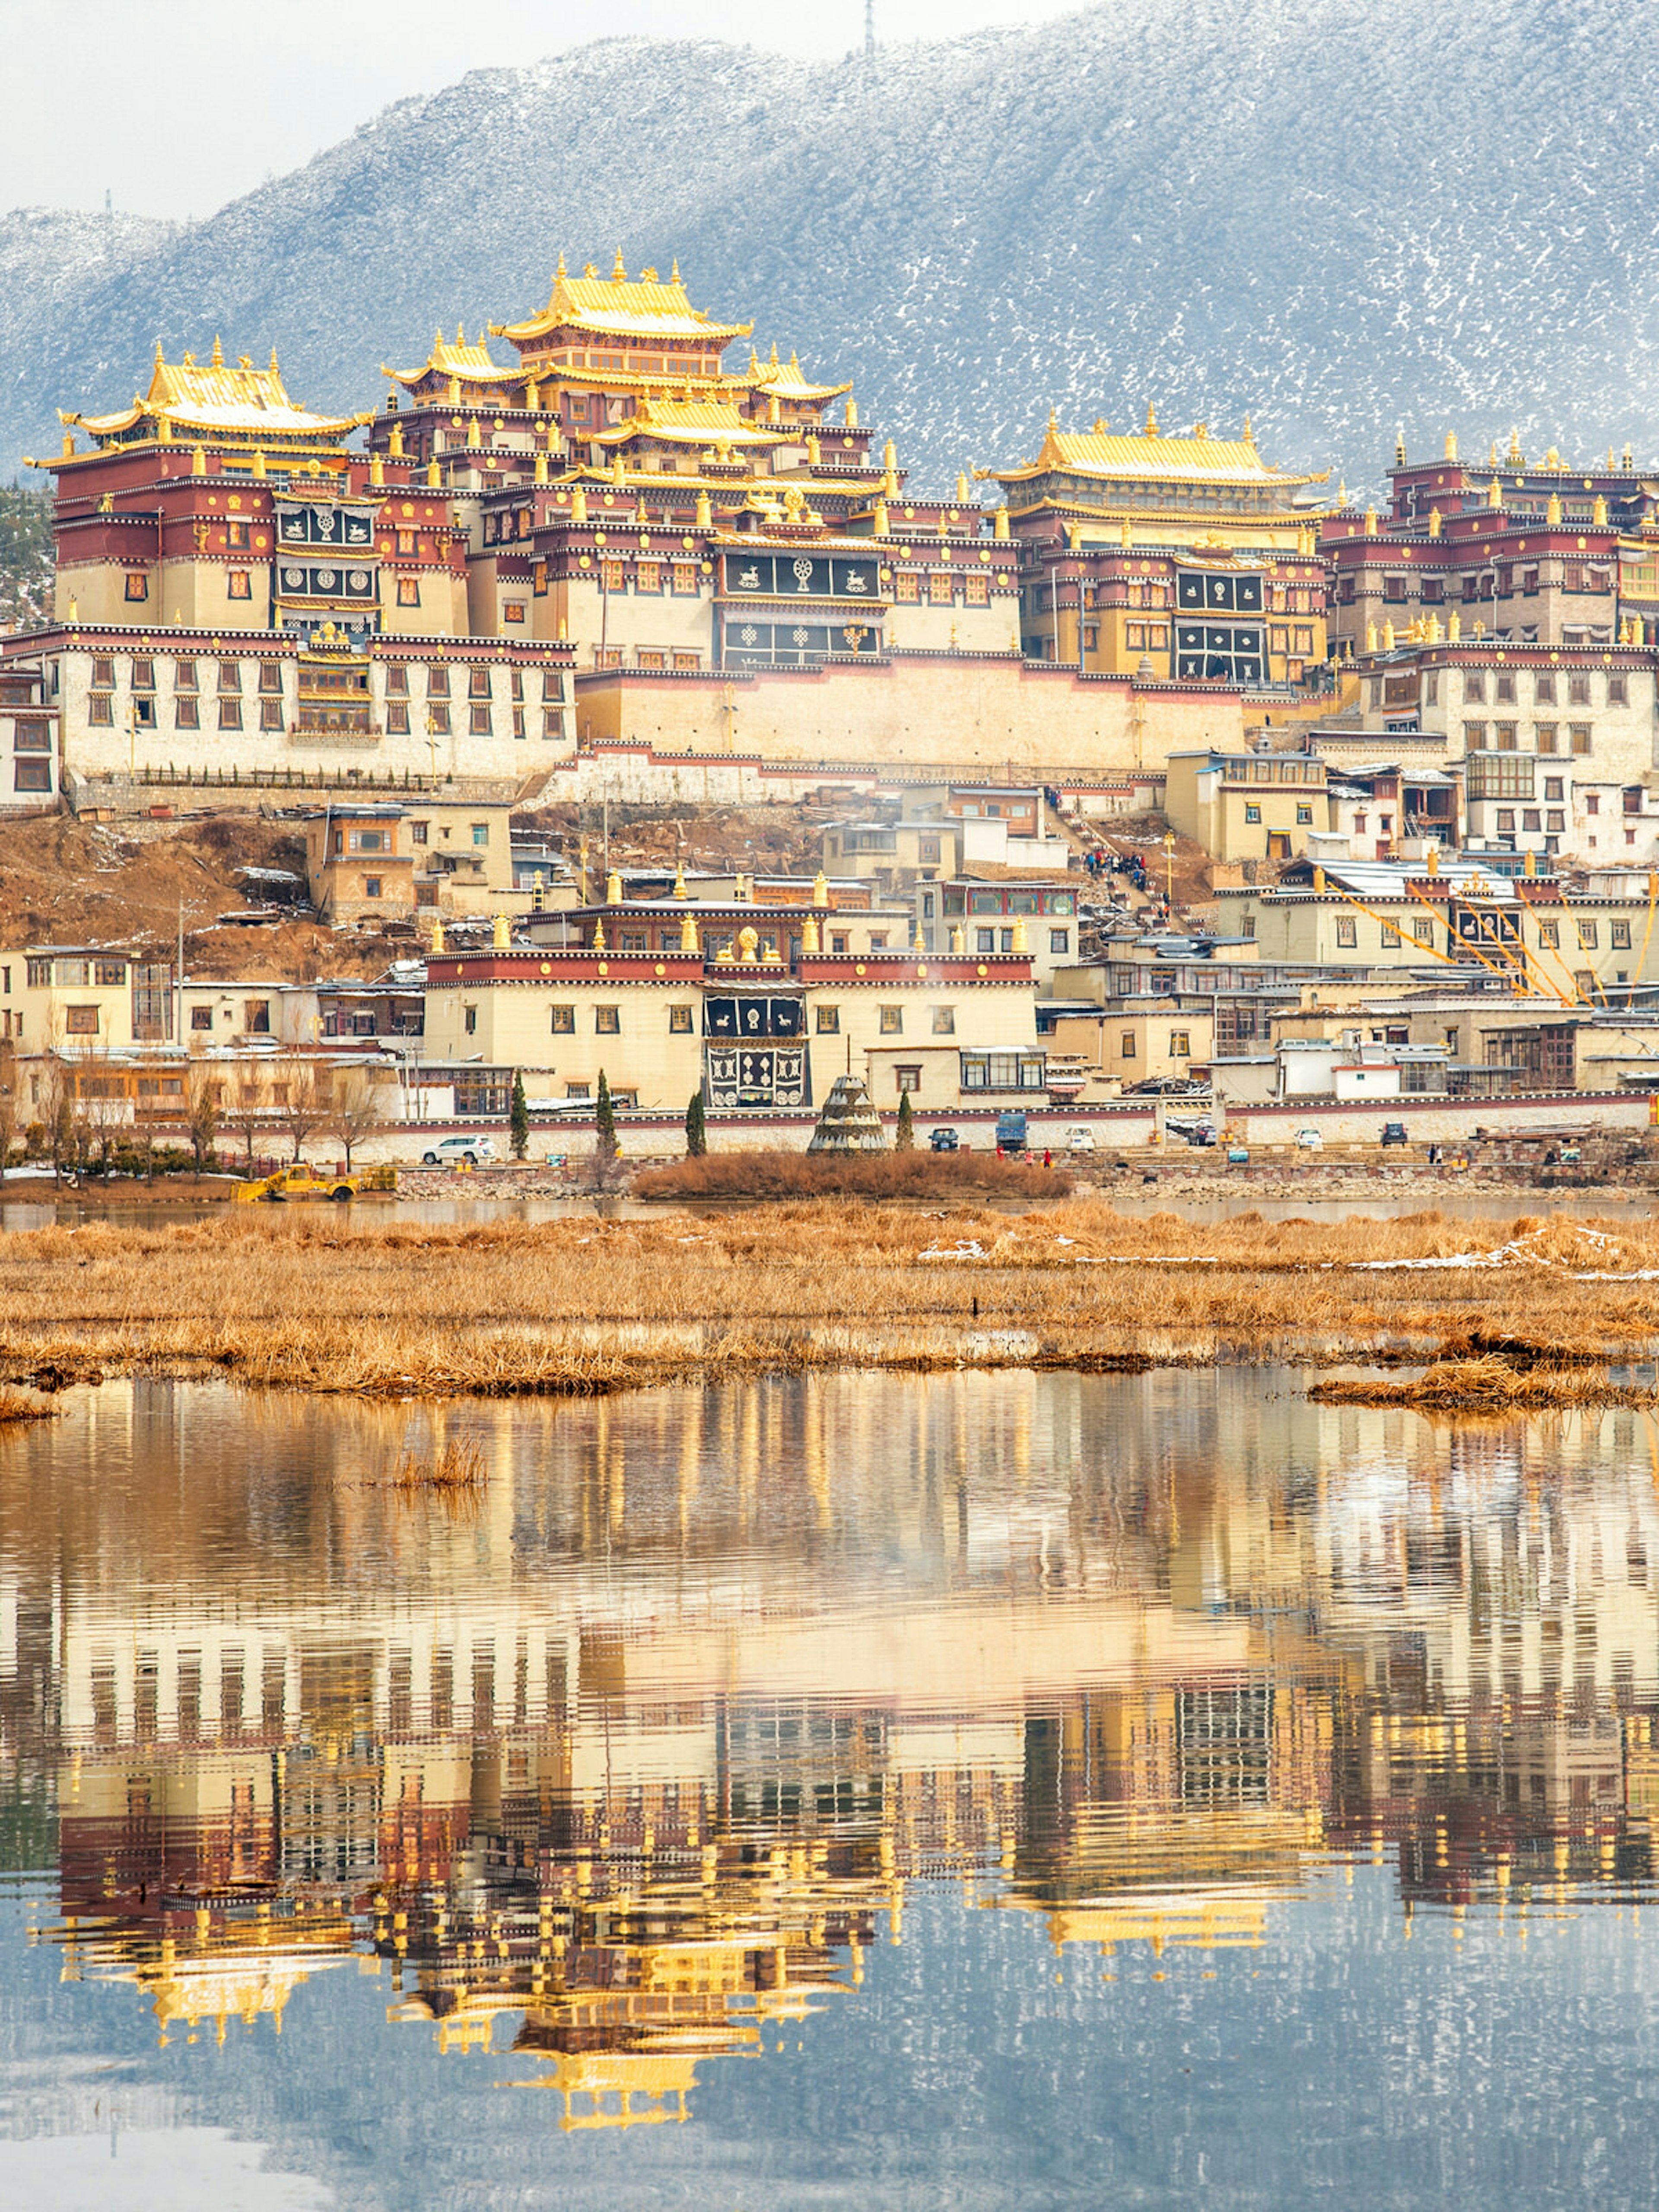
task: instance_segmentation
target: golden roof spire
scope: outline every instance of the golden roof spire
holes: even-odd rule
[[[678,268],[677,255],[672,259],[671,272],[671,283],[678,283],[681,281]]]
[[[159,367],[163,364],[164,356],[162,342],[159,337],[155,339],[155,365]]]
[[[1444,450],[1444,458],[1449,461],[1455,461],[1458,458],[1458,445],[1457,435],[1455,431],[1448,431],[1445,435]]]
[[[1243,421],[1243,436],[1245,443],[1254,444],[1254,435],[1251,418],[1248,413]]]
[[[1407,452],[1402,427],[1397,434],[1395,453],[1395,463],[1396,467],[1403,467],[1407,465]]]
[[[556,281],[563,279],[568,274],[565,257],[562,251],[558,258],[556,273]]]
[[[458,348],[464,348],[465,342],[465,337],[464,321],[458,320],[456,337],[456,343]]]
[[[612,274],[612,283],[622,283],[626,281],[626,269],[622,251],[619,246],[617,252]]]
[[[845,406],[845,421],[848,429],[858,428],[858,413],[856,398],[849,395]]]
[[[1156,437],[1160,434],[1153,403],[1149,402],[1146,418],[1145,434],[1149,437]]]
[[[697,495],[696,508],[696,527],[704,532],[713,527],[712,506],[708,494],[705,489]]]
[[[1486,502],[1489,509],[1500,509],[1502,503],[1502,488],[1498,478],[1494,476],[1488,483]]]
[[[210,359],[210,365],[216,368],[224,367],[224,358],[222,343],[219,335],[216,333]]]
[[[1048,431],[1051,434],[1056,433],[1058,429],[1058,423],[1057,410],[1052,407],[1048,422]]]
[[[1552,491],[1547,501],[1546,519],[1548,525],[1558,526],[1563,522],[1564,517],[1563,505],[1558,492]]]
[[[775,369],[779,365],[779,359],[777,345],[775,339],[771,348],[769,365]]]
[[[994,526],[994,537],[1000,541],[1007,541],[1009,535],[1008,510],[1005,505],[996,508]]]
[[[270,360],[270,370],[274,374],[278,373],[278,359],[276,347],[273,343]]]

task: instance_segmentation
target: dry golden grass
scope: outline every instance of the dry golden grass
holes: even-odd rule
[[[426,1490],[457,1492],[481,1489],[487,1477],[483,1452],[475,1442],[447,1439],[436,1450],[422,1453],[406,1447],[389,1478],[392,1487],[406,1493]]]
[[[988,1151],[935,1154],[924,1149],[872,1154],[811,1155],[784,1151],[732,1152],[690,1158],[637,1173],[631,1186],[634,1196],[655,1201],[731,1198],[756,1200],[872,1199],[928,1203],[996,1197],[1048,1200],[1064,1198],[1073,1187],[1063,1164],[1046,1170],[1039,1163],[1000,1158]]]
[[[1318,1401],[1377,1407],[1401,1406],[1427,1411],[1503,1413],[1571,1407],[1651,1407],[1659,1395],[1653,1388],[1614,1384],[1604,1375],[1579,1365],[1551,1366],[1537,1363],[1518,1367],[1494,1353],[1481,1358],[1437,1360],[1416,1377],[1390,1382],[1376,1377],[1328,1379],[1316,1385],[1308,1395]]]
[[[0,1425],[28,1422],[52,1418],[58,1409],[43,1400],[8,1386],[0,1385]]]
[[[770,1206],[708,1220],[665,1212],[646,1218],[433,1227],[240,1211],[152,1230],[101,1224],[0,1236],[0,1375],[50,1382],[142,1366],[184,1374],[218,1367],[251,1382],[398,1396],[602,1390],[661,1380],[811,1367],[1135,1366],[1225,1358],[1408,1361],[1502,1349],[1554,1362],[1650,1355],[1659,1340],[1659,1228],[1647,1222],[1595,1228],[1559,1218],[1474,1224],[1430,1212],[1403,1220],[1195,1224],[1172,1215],[1127,1218],[1096,1199],[1073,1199],[1015,1218],[969,1204],[926,1208],[826,1201]]]

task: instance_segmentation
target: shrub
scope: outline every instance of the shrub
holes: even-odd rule
[[[823,1155],[759,1151],[696,1157],[640,1173],[634,1181],[633,1194],[646,1199],[746,1198],[769,1200],[839,1196],[902,1199],[943,1197],[965,1193],[1051,1199],[1064,1195],[1071,1188],[1066,1175],[981,1152]]]

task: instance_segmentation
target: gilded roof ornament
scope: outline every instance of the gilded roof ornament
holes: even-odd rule
[[[613,283],[622,283],[626,282],[626,270],[622,251],[619,246],[617,252],[611,278]]]
[[[1457,435],[1455,431],[1448,431],[1445,435],[1444,448],[1444,458],[1449,461],[1455,461],[1458,458],[1458,445]]]
[[[1149,402],[1146,417],[1145,434],[1147,437],[1158,437],[1160,434],[1153,403]]]
[[[211,351],[210,366],[216,368],[222,368],[225,365],[223,351],[220,336],[216,333]]]
[[[1486,505],[1489,510],[1500,510],[1502,506],[1502,488],[1500,481],[1496,476],[1489,481],[1486,497]]]
[[[1442,514],[1437,506],[1431,506],[1429,519],[1428,532],[1431,538],[1438,539],[1442,534]]]

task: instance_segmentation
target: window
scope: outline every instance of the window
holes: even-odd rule
[[[896,1091],[901,1096],[909,1093],[918,1093],[921,1087],[921,1069],[920,1065],[896,1066],[895,1071]]]
[[[1522,831],[1532,832],[1540,831],[1542,827],[1541,811],[1536,808],[1522,809]]]
[[[1573,674],[1569,677],[1569,705],[1588,705],[1591,703],[1590,678],[1586,674]]]
[[[586,1082],[568,1082],[566,1085],[566,1096],[568,1100],[588,1100],[592,1094],[592,1085]]]
[[[1631,926],[1629,921],[1613,920],[1610,926],[1610,944],[1613,950],[1630,950],[1632,945]]]
[[[1174,1031],[1170,1034],[1170,1053],[1171,1057],[1190,1057],[1190,1034],[1186,1031]]]
[[[928,577],[928,597],[930,605],[948,606],[954,603],[954,577],[950,572],[935,571]]]
[[[688,562],[672,564],[672,588],[676,596],[696,596],[698,588],[696,567],[693,563]]]
[[[489,830],[488,823],[474,823],[470,825],[471,843],[475,848],[487,848],[489,842]]]
[[[1338,915],[1335,919],[1335,941],[1339,947],[1353,948],[1357,947],[1357,918],[1352,915]]]
[[[467,1005],[463,1008],[465,1033],[468,1035],[476,1034],[477,1026],[477,1011],[476,1006]]]
[[[1594,950],[1597,948],[1599,939],[1598,923],[1593,919],[1580,919],[1577,923],[1577,936],[1580,951]]]
[[[921,596],[921,580],[915,574],[901,571],[894,578],[894,597],[896,603],[908,604],[919,603]]]
[[[71,1006],[65,1009],[65,1030],[68,1035],[85,1036],[98,1034],[100,1026],[100,1010],[96,1005],[85,1006]]]
[[[1516,750],[1517,726],[1515,723],[1498,723],[1494,726],[1494,742],[1497,750],[1511,751]]]
[[[210,1031],[213,1025],[212,1008],[209,1006],[195,1006],[191,1011],[191,1029],[195,1031]]]
[[[113,726],[113,702],[109,694],[93,693],[88,696],[88,717],[89,725],[96,726]]]
[[[1311,825],[1313,819],[1312,809],[1310,805],[1298,804],[1296,811],[1296,817],[1298,825]]]
[[[447,666],[429,666],[426,674],[426,689],[428,698],[447,699],[450,696],[450,675]]]
[[[429,702],[427,710],[427,719],[429,733],[435,735],[448,735],[451,730],[450,708],[446,703],[439,702]]]
[[[1247,803],[1245,806],[1245,820],[1247,824],[1259,824],[1261,820],[1261,805],[1254,803]]]
[[[259,726],[262,732],[277,732],[283,728],[283,708],[281,701],[267,699],[259,702]]]
[[[976,950],[981,953],[994,953],[996,949],[994,929],[981,928],[976,931]]]
[[[526,603],[520,600],[507,600],[503,602],[502,617],[504,624],[510,626],[523,626],[526,617]]]
[[[129,603],[147,601],[149,595],[149,580],[147,572],[127,571],[125,576],[125,599]]]
[[[199,728],[199,702],[195,697],[181,697],[175,698],[175,726],[181,730],[196,730]]]
[[[594,1026],[596,1034],[609,1035],[618,1034],[620,1030],[619,1006],[613,1005],[596,1006],[594,1012]]]
[[[229,601],[250,601],[252,597],[250,572],[245,569],[231,569],[227,574],[227,595]]]
[[[1534,681],[1534,699],[1537,703],[1553,705],[1557,703],[1556,678],[1553,672],[1541,671],[1537,673]]]
[[[1512,833],[1516,828],[1516,810],[1500,808],[1497,813],[1497,830],[1499,834]]]
[[[1486,738],[1486,726],[1481,722],[1466,722],[1463,726],[1463,739],[1466,751],[1485,750]]]
[[[1065,955],[1069,952],[1070,945],[1069,933],[1064,929],[1052,929],[1049,933],[1049,948],[1052,955]]]
[[[1419,915],[1413,918],[1412,934],[1413,943],[1419,948],[1431,948],[1433,941],[1433,917],[1430,915]]]
[[[1589,726],[1572,725],[1571,728],[1571,750],[1575,756],[1586,757],[1591,753],[1591,729]]]
[[[376,900],[381,896],[381,886],[382,879],[378,876],[367,876],[364,879],[364,897]]]
[[[487,667],[475,666],[469,672],[469,696],[475,700],[489,700],[492,695],[490,672]]]
[[[490,708],[487,706],[472,706],[469,711],[469,727],[471,734],[483,736],[490,734],[492,726]]]
[[[421,604],[420,580],[411,577],[400,577],[397,580],[396,603],[399,608],[418,608]]]
[[[408,734],[410,727],[409,706],[407,701],[388,700],[386,709],[387,731],[392,734]]]
[[[625,574],[624,564],[621,559],[605,558],[599,562],[601,589],[605,593],[623,592],[625,587]]]
[[[1496,677],[1495,697],[1498,703],[1514,703],[1516,697],[1516,680],[1514,672],[1506,670],[1498,672]]]
[[[574,1007],[568,1004],[554,1004],[550,1010],[550,1029],[553,1035],[570,1035],[574,1033]]]
[[[937,1005],[932,1008],[932,1031],[936,1036],[951,1036],[955,1034],[954,1007]]]
[[[196,660],[191,659],[179,659],[175,665],[174,691],[195,691],[198,688],[198,671]]]
[[[1403,574],[1389,574],[1384,575],[1383,588],[1383,599],[1389,603],[1403,603],[1407,596],[1407,579]]]
[[[693,1008],[689,1005],[675,1005],[669,1007],[669,1030],[671,1034],[690,1034],[693,1030]]]
[[[635,564],[635,589],[637,592],[659,595],[662,588],[662,562],[653,559],[641,559]]]
[[[1565,829],[1565,811],[1546,810],[1546,832],[1562,833]],[[1547,849],[1555,849],[1552,844]]]
[[[1464,675],[1464,697],[1466,703],[1484,702],[1486,697],[1484,672],[1478,670],[1468,670]]]
[[[1600,793],[1589,793],[1585,799],[1585,810],[1587,816],[1599,816]]]
[[[1539,724],[1536,728],[1536,747],[1539,753],[1548,755],[1557,753],[1559,750],[1558,735],[1558,726],[1552,724]]]
[[[1564,796],[1564,778],[1548,777],[1545,779],[1544,795],[1546,801],[1560,801]]]
[[[1628,705],[1628,678],[1624,673],[1609,674],[1607,682],[1607,699],[1609,705]]]
[[[221,698],[218,702],[218,726],[221,731],[240,731],[242,727],[242,705],[240,699]]]
[[[18,792],[50,793],[52,789],[51,761],[47,759],[19,758],[14,763],[14,789]]]
[[[838,1006],[820,1004],[815,1010],[816,1030],[818,1034],[838,1034],[840,1027]]]
[[[975,572],[967,575],[964,584],[964,598],[966,605],[976,606],[988,606],[989,603],[989,578],[982,573]]]
[[[879,1030],[882,1035],[902,1035],[903,1025],[903,1010],[902,1006],[884,1005],[879,1008]]]
[[[153,691],[155,687],[154,662],[148,657],[135,657],[131,664],[131,685],[134,691]]]
[[[1120,1058],[1126,1060],[1132,1060],[1137,1057],[1137,1042],[1135,1032],[1121,1032],[1120,1041]]]

